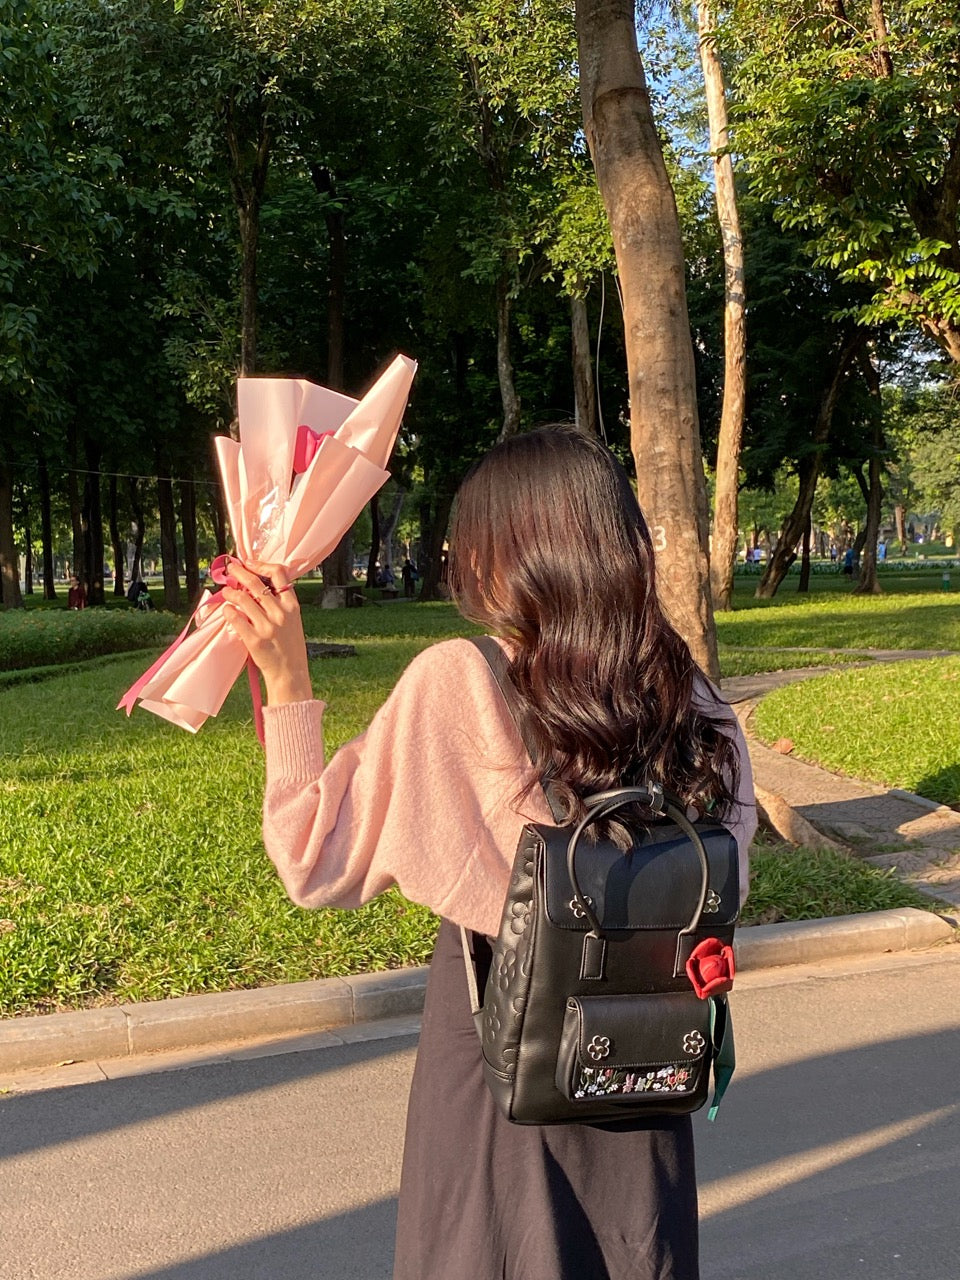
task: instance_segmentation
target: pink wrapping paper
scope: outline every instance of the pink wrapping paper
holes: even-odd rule
[[[214,443],[238,559],[283,564],[294,578],[314,568],[333,550],[362,509],[389,477],[385,468],[397,434],[417,365],[411,358],[398,356],[360,402],[300,379],[242,378],[238,381],[239,442],[222,435]],[[245,647],[224,625],[221,594],[205,592],[196,611],[179,638],[127,692],[118,707],[130,714],[136,704],[194,733],[209,716],[216,715],[248,659]],[[303,425],[316,434],[331,433],[303,450]],[[294,458],[304,459],[316,448],[303,474],[294,474]]]

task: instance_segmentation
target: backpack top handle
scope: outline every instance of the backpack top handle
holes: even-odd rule
[[[694,934],[699,928],[709,889],[709,866],[705,849],[699,833],[678,806],[666,799],[662,788],[654,782],[643,786],[620,788],[588,797],[584,801],[587,811],[573,832],[567,846],[567,870],[576,901],[590,925],[590,929],[584,940],[584,950],[581,971],[583,977],[600,979],[604,977],[607,935],[589,897],[582,893],[576,871],[576,856],[579,840],[588,826],[629,804],[637,804],[670,818],[689,838],[697,855],[700,866],[700,889],[695,908],[688,924],[679,931],[673,976],[680,976],[683,939]]]

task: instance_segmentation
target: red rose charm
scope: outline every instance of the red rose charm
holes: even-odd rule
[[[734,953],[731,947],[723,944],[717,938],[707,938],[694,948],[686,964],[686,971],[697,996],[703,999],[732,990],[735,973]]]

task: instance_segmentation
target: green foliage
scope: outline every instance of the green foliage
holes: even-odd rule
[[[774,7],[751,0],[736,0],[724,36],[740,55],[734,74],[738,99],[737,149],[748,157],[747,171],[753,190],[773,207],[780,225],[805,232],[817,262],[838,272],[843,280],[868,286],[869,296],[849,309],[865,324],[916,324],[957,357],[956,332],[960,314],[960,250],[956,210],[956,133],[960,111],[960,79],[955,58],[959,19],[953,0],[891,0],[884,6],[852,0],[841,10],[810,0]],[[885,7],[887,31],[877,25]]]
[[[77,612],[64,609],[36,611],[9,611],[0,613],[0,673],[75,662],[110,654],[154,648],[168,636],[172,638],[184,625],[175,616],[158,611],[145,613],[131,608],[127,611],[92,609]]]
[[[837,673],[775,691],[761,702],[754,717],[758,732],[767,740],[789,735],[798,754],[836,771],[907,789],[946,804],[960,804],[960,656],[914,663],[899,663]]]

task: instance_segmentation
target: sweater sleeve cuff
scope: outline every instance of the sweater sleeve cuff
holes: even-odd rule
[[[304,782],[315,781],[323,771],[324,757],[322,719],[325,703],[315,700],[265,707],[263,712],[268,785],[281,780]]]

